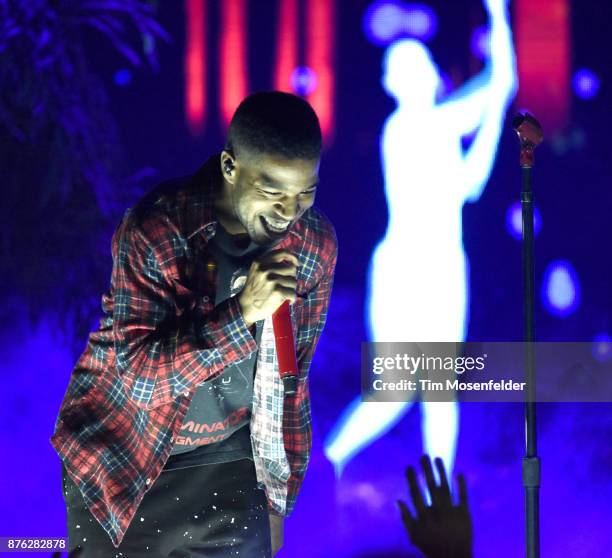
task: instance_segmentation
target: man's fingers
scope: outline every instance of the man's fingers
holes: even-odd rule
[[[406,476],[408,483],[409,487],[409,491],[413,504],[418,516],[422,516],[426,508],[421,491],[419,487],[417,478],[416,473],[413,467],[408,467],[406,470]]]
[[[275,289],[276,292],[283,297],[283,302],[288,299],[291,304],[295,303],[297,297],[296,295],[295,288],[288,288],[281,285],[277,285]]]
[[[465,478],[463,474],[457,474],[457,482],[459,490],[459,506],[467,508],[468,506],[468,500],[466,483]]]
[[[420,460],[426,481],[427,486],[432,499],[433,504],[434,497],[437,493],[437,484],[436,484],[430,459],[428,455],[423,455]]]
[[[297,271],[297,267],[291,263],[283,262],[265,262],[260,265],[260,270],[265,271],[272,272],[284,275],[296,275]]]
[[[284,275],[276,273],[271,273],[268,278],[270,280],[275,282],[277,286],[280,286],[286,288],[295,290],[297,287],[297,281],[294,276],[288,275]]]
[[[416,520],[407,506],[402,500],[397,500],[397,504],[400,510],[402,520],[409,534],[412,535],[414,526]]]
[[[444,503],[448,505],[452,505],[451,492],[443,461],[440,457],[436,457],[434,461],[438,474],[440,481],[440,489],[439,487],[440,496],[444,499]]]
[[[260,262],[281,262],[284,260],[289,262],[296,266],[299,266],[299,259],[292,253],[286,250],[277,250],[265,254],[260,258]]]

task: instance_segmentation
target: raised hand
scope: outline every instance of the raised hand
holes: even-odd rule
[[[440,458],[434,459],[440,481],[439,486],[435,481],[430,457],[425,455],[420,459],[431,503],[427,506],[420,488],[415,469],[411,466],[405,470],[414,512],[414,514],[402,500],[398,500],[402,520],[412,543],[423,552],[427,558],[472,558],[472,526],[468,506],[465,479],[461,474],[457,476],[459,491],[459,502],[455,505],[452,500],[451,491],[443,462]]]

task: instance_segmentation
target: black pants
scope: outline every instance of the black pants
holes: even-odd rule
[[[66,473],[62,463],[62,472],[67,518],[69,550],[79,546],[84,549],[79,558],[132,558],[145,557],[162,558],[219,557],[242,556],[246,558],[271,558],[271,544],[266,500],[264,492],[257,487],[254,463],[249,459],[163,471],[143,498],[120,546],[115,548],[108,535],[87,508],[79,490]]]

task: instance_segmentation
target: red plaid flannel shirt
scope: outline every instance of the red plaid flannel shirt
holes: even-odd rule
[[[242,317],[237,299],[233,297],[214,307],[217,268],[211,262],[207,244],[216,229],[212,205],[215,185],[220,180],[218,155],[210,158],[196,174],[162,184],[125,214],[112,239],[113,266],[110,289],[102,296],[103,315],[98,329],[90,334],[85,350],[73,370],[50,441],[64,463],[70,477],[79,488],[90,511],[118,547],[146,491],[154,483],[169,456],[195,388],[204,381],[214,378],[227,366],[249,357],[258,347]],[[308,463],[311,446],[310,404],[307,377],[310,364],[325,322],[337,255],[336,233],[327,218],[313,207],[297,223],[278,247],[290,250],[300,259],[294,312],[297,326],[296,351],[300,370],[296,395],[285,396],[283,422],[284,443],[291,470],[288,486],[287,515],[291,514]]]

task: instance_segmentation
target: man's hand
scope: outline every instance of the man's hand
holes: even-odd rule
[[[249,327],[255,322],[271,316],[281,305],[286,300],[295,303],[297,281],[296,277],[299,261],[296,256],[285,250],[280,250],[267,253],[252,262],[244,287],[239,296],[238,300],[241,307],[244,320]]]
[[[422,456],[421,462],[431,500],[431,506],[425,505],[414,468],[408,466],[406,473],[411,499],[416,512],[414,516],[402,500],[397,501],[401,511],[401,516],[411,542],[424,553],[427,558],[472,558],[472,525],[467,503],[467,492],[463,475],[457,475],[459,490],[459,504],[453,505],[450,488],[442,460],[436,457],[435,462],[439,474],[440,486],[435,483],[431,462],[428,456]]]
[[[269,514],[270,524],[270,531],[272,546],[272,557],[282,548],[284,541],[284,517]]]

